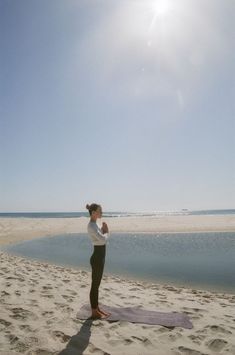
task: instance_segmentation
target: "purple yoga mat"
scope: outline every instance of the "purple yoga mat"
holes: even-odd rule
[[[167,327],[181,327],[192,330],[193,326],[189,319],[187,315],[183,313],[173,312],[157,312],[152,310],[148,310],[142,309],[138,307],[115,307],[103,305],[100,304],[100,308],[112,314],[110,316],[101,320],[112,321],[126,321],[134,323],[141,323],[153,325],[161,325]],[[91,309],[90,304],[85,304],[80,309],[77,314],[77,318],[84,320],[90,318],[91,314]]]

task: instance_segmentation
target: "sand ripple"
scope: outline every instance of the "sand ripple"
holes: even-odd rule
[[[118,277],[109,277],[104,275],[100,290],[100,297],[102,303],[125,307],[138,305],[147,309],[152,309],[163,312],[168,311],[185,312],[190,318],[194,326],[193,329],[174,328],[170,329],[159,326],[121,322],[110,323],[105,321],[80,321],[76,315],[81,306],[88,301],[90,281],[90,272],[48,264],[0,253],[1,266],[0,275],[1,279],[0,290],[0,355],[12,354],[41,355],[59,354],[64,355],[93,354],[146,354],[162,355],[235,354],[235,296],[231,294],[215,293],[199,290],[176,287],[171,285],[159,285],[125,280]]]

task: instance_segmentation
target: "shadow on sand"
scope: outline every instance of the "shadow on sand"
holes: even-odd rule
[[[91,334],[91,330],[90,329],[92,325],[93,321],[90,317],[84,321],[79,331],[76,335],[72,336],[70,340],[65,349],[61,351],[58,355],[82,355],[86,348],[88,347]]]

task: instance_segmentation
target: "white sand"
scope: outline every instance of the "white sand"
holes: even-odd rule
[[[164,327],[130,323],[121,321],[113,323],[97,320],[92,322],[82,321],[76,318],[77,312],[83,304],[88,302],[91,272],[56,266],[29,260],[4,253],[0,253],[1,266],[0,275],[0,354],[4,355],[21,353],[29,355],[59,354],[63,350],[62,355],[95,354],[131,354],[135,355],[150,354],[160,355],[181,354],[187,355],[212,354],[235,354],[235,295],[208,291],[131,281],[104,275],[100,288],[100,301],[105,304],[125,307],[138,305],[146,309],[167,312],[184,312],[188,314],[194,327],[189,330],[178,327],[170,329]],[[204,231],[235,231],[234,216],[178,216],[176,217],[146,218],[114,218],[106,219],[112,231],[146,231],[151,232]],[[87,218],[73,219],[1,219],[0,244],[5,244],[46,235],[86,231]]]
[[[202,216],[190,215],[180,216],[142,217],[129,217],[111,218],[111,217],[103,219],[107,222],[111,232],[147,232],[151,233],[172,232],[186,232],[235,231],[235,215],[204,215]],[[12,243],[22,240],[26,240],[45,236],[68,233],[82,233],[86,232],[86,227],[89,219],[84,217],[82,218],[0,218],[0,245]]]

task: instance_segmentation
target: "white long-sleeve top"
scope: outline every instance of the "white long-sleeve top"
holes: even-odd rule
[[[108,238],[108,233],[102,233],[102,231],[100,227],[98,226],[96,222],[89,221],[91,222],[88,223],[87,230],[89,235],[90,235],[92,242],[93,245],[105,245]]]

